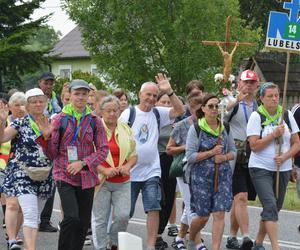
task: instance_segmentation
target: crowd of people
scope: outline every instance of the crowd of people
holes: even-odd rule
[[[230,212],[230,230],[226,245],[227,249],[264,250],[263,240],[268,234],[273,250],[279,249],[278,238],[278,214],[283,204],[288,182],[296,177],[294,169],[300,165],[300,141],[298,137],[300,121],[300,105],[296,105],[291,111],[285,110],[279,104],[280,90],[274,83],[260,83],[255,71],[245,70],[238,77],[237,96],[224,107],[220,106],[220,97],[214,93],[206,93],[202,81],[192,80],[186,85],[186,98],[178,97],[165,74],[158,73],[154,82],[146,82],[142,84],[138,94],[138,104],[130,106],[128,92],[118,88],[111,94],[104,90],[99,90],[92,84],[78,78],[64,84],[60,95],[54,92],[55,76],[49,71],[41,75],[36,87],[23,92],[13,90],[0,100],[0,189],[3,214],[3,225],[8,249],[21,250],[23,243],[26,250],[37,250],[38,232],[59,232],[57,248],[61,250],[81,250],[85,244],[92,244],[96,250],[118,250],[118,233],[127,231],[128,222],[134,214],[136,203],[140,192],[146,219],[147,239],[145,243],[147,250],[162,250],[168,248],[168,243],[161,237],[167,227],[169,236],[174,237],[172,248],[179,250],[203,250],[207,249],[201,233],[211,214],[213,219],[211,250],[221,249],[226,212]],[[262,205],[261,218],[256,238],[251,240],[249,232],[248,200],[255,200],[257,196]],[[61,220],[57,228],[50,222],[56,192],[60,195]],[[180,229],[176,224],[176,186],[178,186],[183,202]],[[240,243],[237,237],[239,230],[242,237]],[[19,232],[23,227],[22,238]]]

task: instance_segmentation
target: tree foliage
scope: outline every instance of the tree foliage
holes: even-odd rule
[[[37,49],[33,50],[28,46],[30,38],[37,32],[37,30],[47,18],[47,16],[34,21],[32,21],[30,17],[35,9],[37,9],[44,0],[21,1],[17,0],[2,0],[0,3],[0,90],[5,90],[9,87],[18,87],[21,82],[20,76],[27,72],[33,71],[39,67],[41,63],[47,62],[44,56],[46,50],[42,49]]]
[[[213,1],[193,0],[183,0],[179,1],[173,0],[141,0],[137,2],[132,0],[117,0],[113,1],[105,0],[67,0],[64,4],[72,19],[76,21],[82,29],[85,45],[91,52],[101,74],[110,82],[133,91],[137,89],[143,82],[154,79],[154,75],[158,72],[164,72],[170,77],[178,92],[182,93],[186,83],[192,79],[206,78],[207,75],[213,75],[215,67],[222,67],[223,60],[217,47],[202,45],[201,40],[224,40],[225,34],[225,22],[228,15],[232,15],[232,40],[257,42],[259,38],[258,30],[251,30],[240,17],[238,0],[217,0]],[[251,55],[256,48],[239,48],[235,58],[234,63],[238,62],[240,58]],[[206,82],[207,87],[212,82]]]
[[[92,83],[96,88],[100,90],[101,89],[105,90],[106,88],[104,84],[102,82],[100,78],[96,75],[92,74],[89,72],[83,72],[79,70],[77,71],[72,72],[72,79],[82,79],[89,83]],[[54,91],[59,94],[59,92],[60,94],[63,87],[64,83],[69,82],[70,82],[70,79],[66,78],[57,78],[55,81]]]
[[[265,41],[266,34],[268,25],[269,15],[270,11],[273,11],[288,12],[282,8],[283,6],[283,1],[277,0],[263,0],[265,1],[257,0],[239,0],[240,6],[241,17],[247,22],[245,23],[254,29],[262,28],[261,44],[263,45]]]

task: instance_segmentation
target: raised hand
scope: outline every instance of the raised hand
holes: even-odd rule
[[[0,120],[1,124],[7,123],[6,122],[8,117],[9,109],[7,105],[2,102],[0,102]]]
[[[158,88],[162,91],[163,91],[168,94],[171,94],[172,92],[172,88],[170,83],[168,79],[165,74],[159,73],[155,77],[157,84]]]
[[[53,127],[49,122],[48,118],[45,116],[40,117],[36,118],[36,123],[38,124],[39,128],[40,129],[42,133],[44,138],[47,139],[51,136],[51,134],[53,131]]]

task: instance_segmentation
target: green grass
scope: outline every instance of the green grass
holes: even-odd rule
[[[289,182],[289,183],[285,197],[284,203],[283,205],[283,209],[288,210],[300,211],[300,200],[298,197],[296,189],[296,183]],[[257,197],[256,201],[251,201],[250,200],[249,205],[257,206],[261,206],[261,204],[258,198]]]

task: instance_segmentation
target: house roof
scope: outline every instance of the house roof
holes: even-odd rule
[[[90,55],[88,51],[83,47],[83,43],[82,42],[83,40],[81,32],[79,26],[76,26],[75,28],[66,35],[56,44],[54,48],[49,54],[49,56],[56,57],[61,58],[59,59],[72,58],[81,58],[90,57]]]
[[[253,69],[260,75],[261,80],[269,82],[273,82],[278,85],[281,90],[283,90],[285,77],[286,65],[286,53],[270,52],[261,52],[249,60],[246,67]],[[300,91],[300,63],[298,55],[293,55],[290,60],[289,69],[288,81],[287,92],[291,95],[299,95]]]

